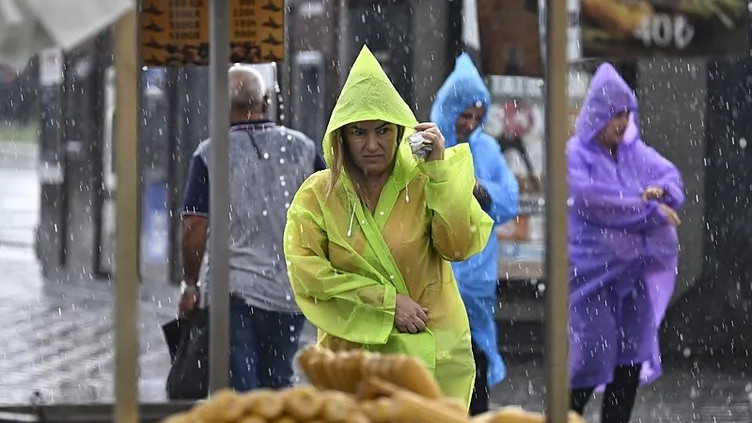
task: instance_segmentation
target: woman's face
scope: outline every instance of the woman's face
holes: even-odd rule
[[[469,136],[481,123],[485,110],[481,103],[481,105],[474,105],[469,107],[460,114],[456,122],[456,134],[458,142],[462,143],[468,141]]]
[[[390,170],[397,147],[398,126],[394,124],[378,120],[357,122],[346,125],[343,132],[344,144],[356,167],[366,175],[373,174],[380,174]]]
[[[612,118],[603,130],[597,136],[598,141],[607,148],[613,148],[619,145],[623,141],[625,132],[629,122],[629,111],[624,112],[619,114]]]

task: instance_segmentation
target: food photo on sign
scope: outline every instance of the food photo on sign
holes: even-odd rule
[[[749,16],[747,0],[581,0],[582,26],[581,30],[583,54],[587,57],[612,57],[662,55],[684,55],[728,54],[745,52],[748,45],[746,38]]]
[[[544,245],[544,217],[543,212],[544,200],[545,110],[543,84],[540,79],[504,76],[491,76],[486,79],[493,98],[484,130],[496,139],[505,157],[508,166],[517,179],[520,191],[518,216],[502,225],[498,226],[496,231],[499,242],[500,275],[504,278],[518,280],[534,279],[542,277]]]
[[[486,81],[492,96],[492,100],[484,130],[498,141],[510,169],[516,177],[520,188],[519,216],[496,228],[499,241],[499,268],[501,277],[510,280],[535,280],[543,277],[545,250],[545,166],[546,143],[545,134],[545,108],[544,85],[542,79],[505,76],[487,76]],[[574,122],[585,95],[590,76],[587,71],[574,67],[569,71],[569,96],[567,104],[570,135],[573,129]],[[558,142],[567,142],[564,138]]]

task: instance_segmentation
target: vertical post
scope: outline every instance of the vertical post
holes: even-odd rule
[[[567,2],[560,0],[547,0],[546,7],[546,148],[547,182],[546,257],[546,269],[547,287],[546,291],[545,372],[547,417],[549,423],[566,423],[569,405],[568,368],[568,273],[567,246],[567,200],[568,194],[565,145],[567,130],[566,98],[567,94]]]
[[[210,372],[209,383],[210,393],[227,387],[229,370],[229,282],[228,278],[229,238],[229,179],[228,158],[229,95],[228,86],[227,65],[229,57],[229,25],[228,0],[211,0],[210,5],[210,61],[209,65],[210,79],[210,129],[211,145],[210,182],[210,285]]]
[[[139,282],[138,251],[139,217],[138,184],[138,141],[139,137],[138,104],[139,76],[137,38],[137,13],[135,9],[124,15],[116,25],[114,50],[116,73],[116,117],[115,127],[116,171],[118,182],[116,193],[115,299],[115,398],[114,421],[118,423],[135,423],[139,422],[138,409],[138,334],[137,330]]]
[[[168,68],[167,73],[167,82],[165,88],[167,95],[167,130],[169,143],[168,150],[168,185],[169,224],[168,273],[168,280],[172,283],[178,283],[182,276],[182,266],[180,254],[180,239],[181,220],[180,213],[181,199],[184,186],[186,162],[184,161],[186,146],[183,140],[181,128],[181,120],[183,116],[183,106],[179,90],[187,87],[179,82],[183,74],[176,68]]]

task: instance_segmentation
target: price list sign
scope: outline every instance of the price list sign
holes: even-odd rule
[[[716,54],[747,54],[749,47],[747,36],[749,25],[749,13],[747,0],[581,0],[582,26],[581,37],[583,56],[588,57],[688,56],[698,56]]]
[[[167,66],[208,65],[209,49],[209,0],[142,0],[140,12],[141,32],[141,51],[142,63],[147,66]],[[228,60],[232,63],[257,63],[282,61],[284,54],[284,0],[230,0],[230,22],[229,33],[231,54]]]

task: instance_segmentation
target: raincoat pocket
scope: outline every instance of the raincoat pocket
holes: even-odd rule
[[[386,344],[380,345],[366,345],[365,348],[369,351],[385,354],[404,354],[420,359],[433,375],[436,365],[436,347],[435,338],[433,333],[429,328],[424,331],[416,334],[398,332],[396,329],[391,333]]]

